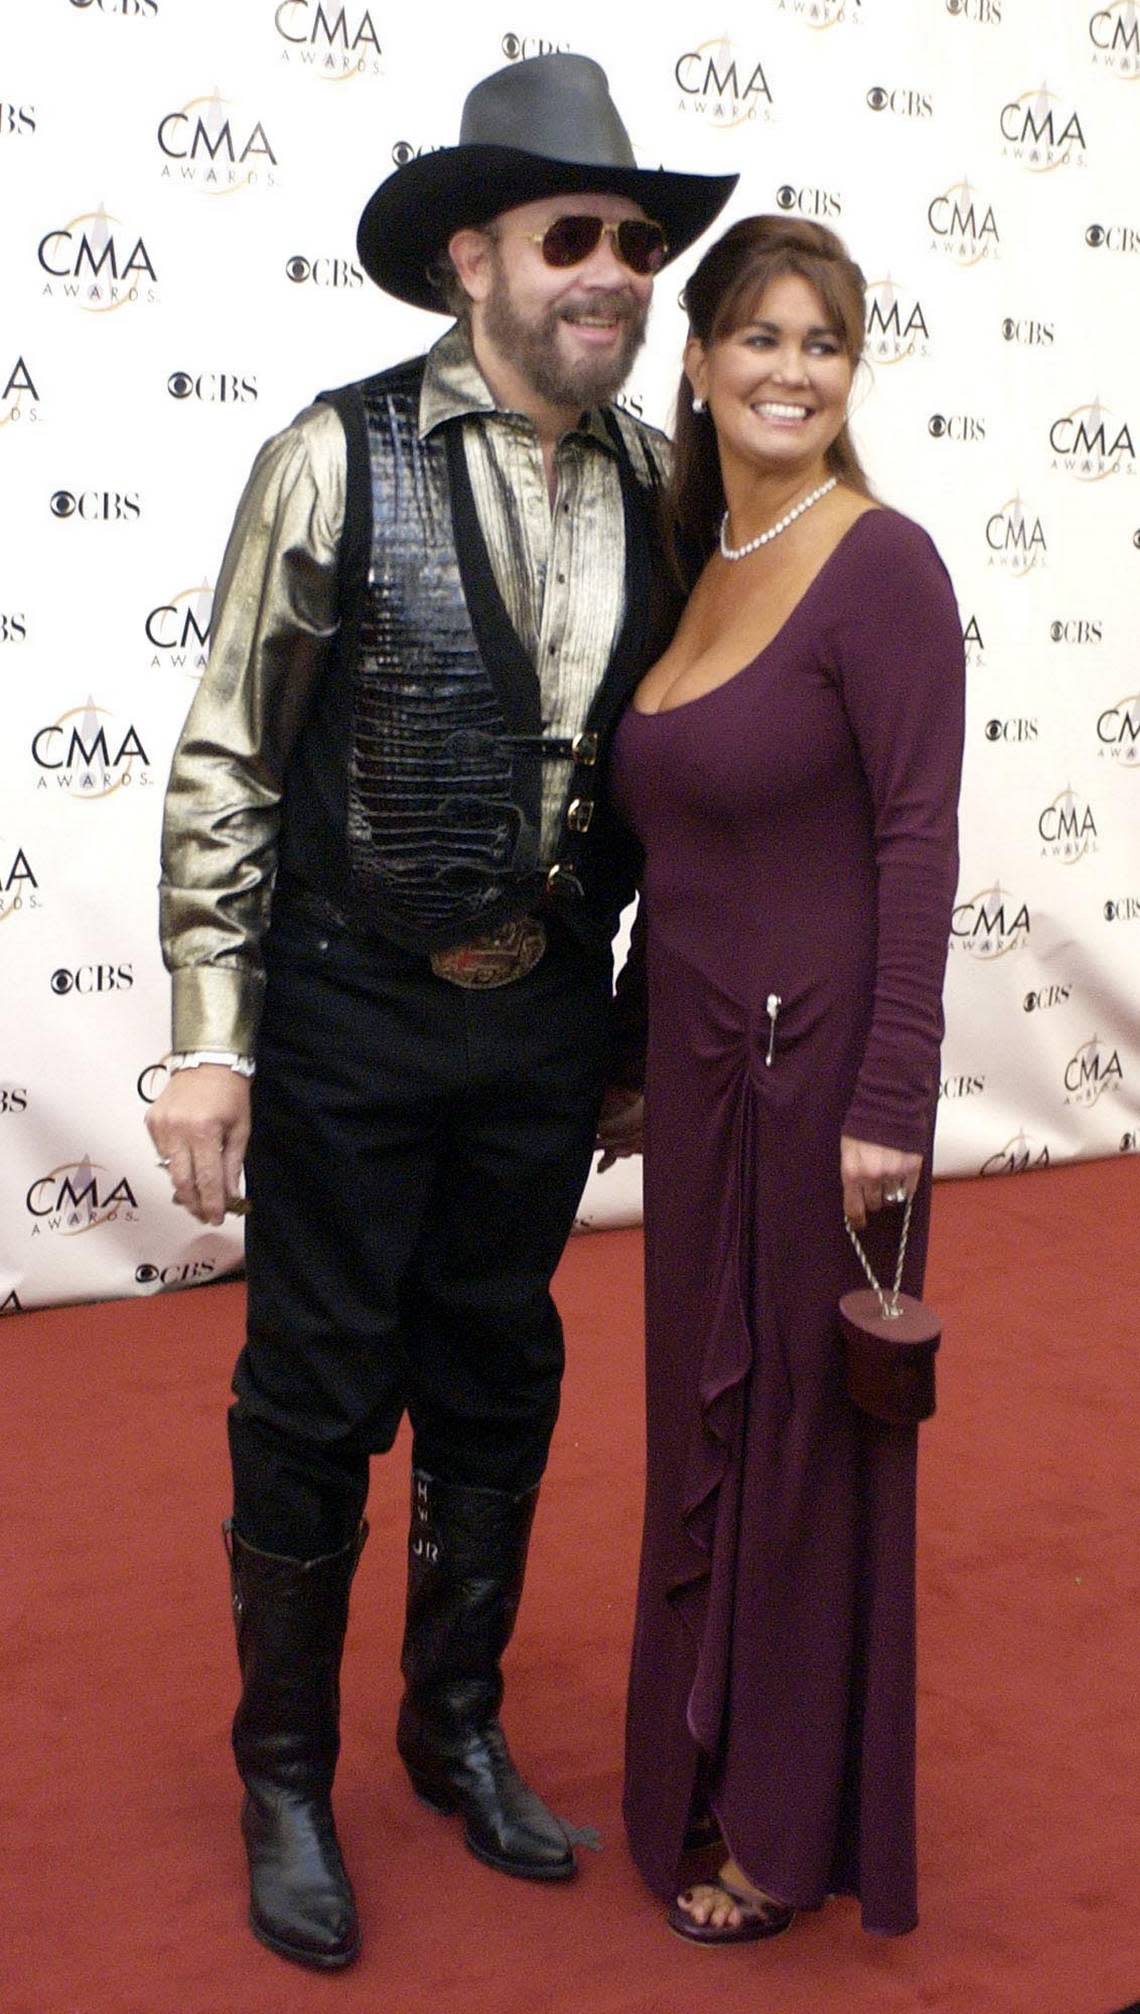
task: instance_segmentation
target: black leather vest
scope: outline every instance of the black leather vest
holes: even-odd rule
[[[338,903],[355,924],[416,952],[456,943],[515,914],[549,905],[582,937],[608,942],[636,876],[635,844],[612,817],[599,785],[613,726],[639,675],[667,643],[678,611],[661,552],[655,489],[639,482],[617,420],[608,421],[621,476],[626,554],[625,618],[610,664],[602,668],[584,730],[572,745],[543,739],[538,674],[511,625],[498,590],[472,497],[459,421],[447,423],[420,441],[417,430],[423,358],[323,396],[338,409],[347,439],[346,517],[341,552],[341,624],[334,656],[286,781],[280,859],[285,874]],[[345,789],[340,844],[322,849],[298,843],[308,778],[326,769],[338,741]],[[553,755],[574,758],[555,863],[543,871],[539,851],[543,760]]]

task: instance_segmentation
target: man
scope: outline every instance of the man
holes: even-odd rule
[[[530,1523],[558,1406],[563,1336],[548,1289],[589,1165],[606,1060],[611,936],[631,879],[628,855],[596,786],[607,738],[623,701],[667,637],[673,613],[654,509],[663,442],[611,405],[643,336],[654,272],[701,234],[735,180],[640,171],[598,65],[561,54],[509,66],[469,94],[458,145],[410,162],[376,190],[361,219],[358,254],[373,280],[400,299],[460,316],[429,355],[323,397],[262,451],[244,497],[219,581],[211,661],[172,766],[164,848],[163,939],[174,982],[176,1070],[148,1123],[180,1204],[216,1224],[247,1171],[248,1322],[230,1418],[235,1510],[228,1530],[243,1691],[234,1726],[255,1934],[284,1957],[327,1968],[352,1961],[360,1935],[329,1802],[338,1746],[338,1680],[351,1580],[363,1542],[369,1454],[389,1448],[405,1409],[413,1427],[412,1526],[398,1747],[416,1792],[437,1810],[461,1813],[468,1847],[496,1869],[533,1879],[562,1879],[576,1871],[571,1837],[514,1769],[499,1723],[501,1663],[521,1594]]]

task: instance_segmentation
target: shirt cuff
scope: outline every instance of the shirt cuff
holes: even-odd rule
[[[168,1059],[168,1069],[172,1074],[185,1069],[192,1069],[204,1064],[214,1064],[228,1067],[241,1076],[251,1078],[255,1073],[255,1063],[252,1057],[244,1056],[232,1051],[196,1050],[196,1051],[172,1053]]]

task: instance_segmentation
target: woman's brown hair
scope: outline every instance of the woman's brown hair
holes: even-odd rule
[[[689,318],[690,335],[707,348],[747,323],[771,281],[789,274],[803,278],[816,292],[854,370],[864,351],[865,285],[862,273],[834,232],[807,220],[763,215],[739,220],[706,252],[680,296]],[[673,472],[667,499],[673,550],[689,579],[715,546],[725,503],[714,427],[707,413],[693,413],[689,381],[682,375],[675,415]],[[872,494],[846,423],[825,454],[828,470],[861,495]]]

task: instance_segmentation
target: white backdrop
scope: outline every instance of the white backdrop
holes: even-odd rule
[[[781,208],[821,219],[842,232],[871,282],[868,353],[856,429],[878,491],[932,531],[956,580],[971,667],[960,896],[951,948],[939,1161],[943,1174],[1001,1173],[1140,1145],[1140,677],[1134,640],[1140,549],[1139,415],[1134,326],[1140,266],[1140,18],[1125,0],[734,0],[714,18],[689,0],[661,0],[645,29],[600,0],[512,0],[442,14],[350,0],[4,0],[5,63],[0,83],[0,707],[0,1308],[160,1290],[209,1278],[240,1261],[237,1234],[203,1231],[171,1206],[141,1121],[165,1074],[168,990],[157,949],[155,888],[161,787],[208,639],[212,586],[233,507],[256,446],[316,392],[420,349],[443,324],[379,296],[354,262],[355,219],[373,185],[410,153],[455,141],[465,90],[505,60],[570,47],[602,61],[643,163],[743,173],[733,215]],[[651,340],[626,395],[632,409],[666,423],[683,335],[679,264],[659,286]],[[637,1171],[630,1165],[590,1181],[582,1220],[611,1221],[638,1211]]]

